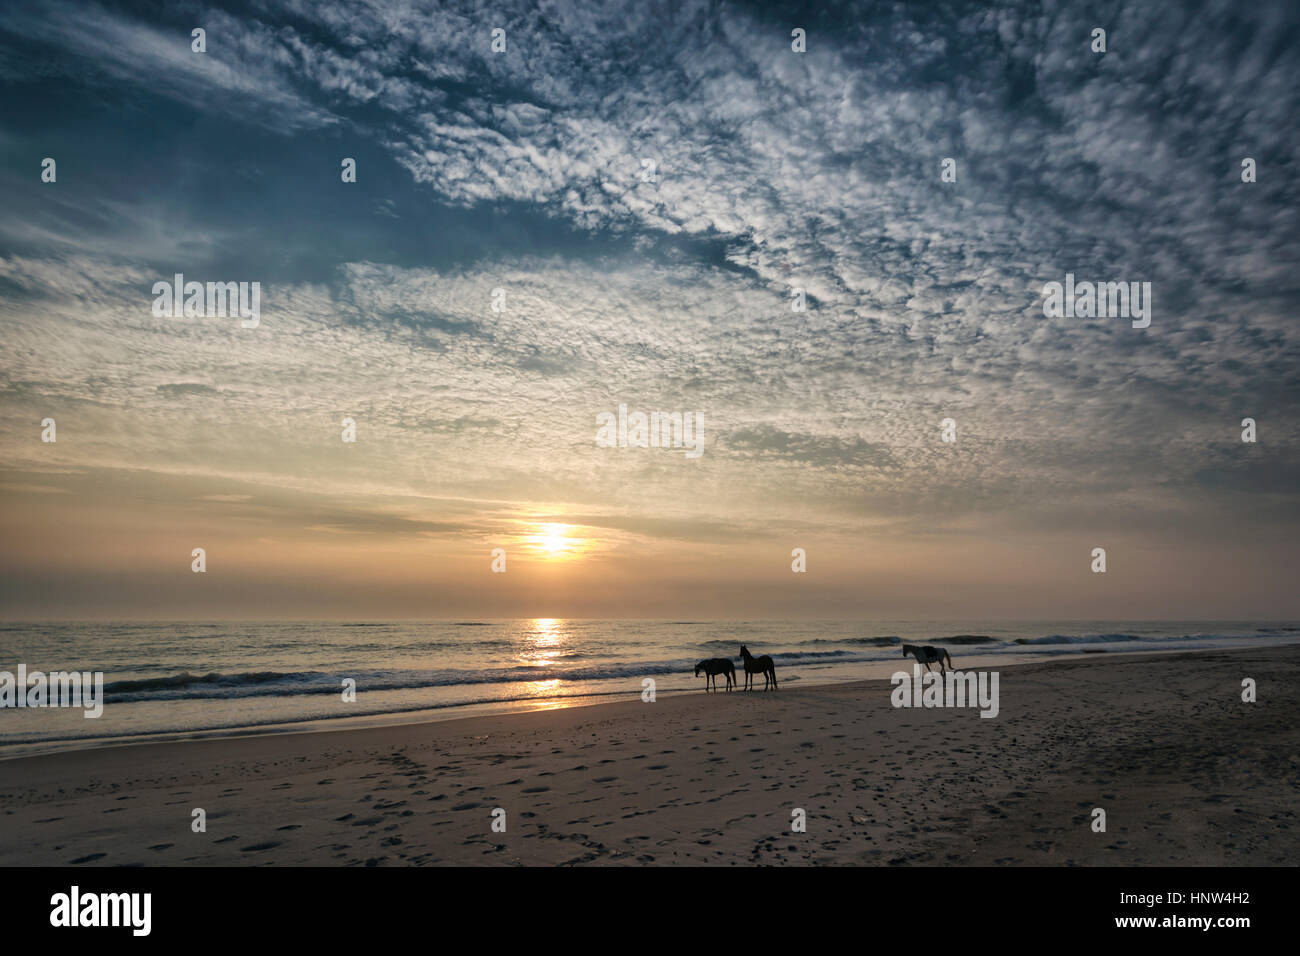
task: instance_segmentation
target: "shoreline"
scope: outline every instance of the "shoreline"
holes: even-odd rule
[[[0,800],[5,819],[0,865],[580,865],[584,864],[795,865],[1288,865],[1300,857],[1300,824],[1293,792],[1300,777],[1300,646],[1098,655],[1007,668],[1001,679],[1001,713],[986,721],[973,708],[893,708],[887,680],[800,686],[773,692],[665,695],[653,704],[625,701],[377,727],[157,742],[30,755],[7,762]],[[1099,805],[1109,813],[1109,833],[1093,833],[1087,815]],[[1240,702],[1242,676],[1258,681],[1259,702]],[[791,832],[792,807],[807,812],[807,832]],[[490,829],[496,807],[508,815],[507,833]],[[191,814],[202,808],[207,831],[192,832]]]
[[[144,732],[134,735],[58,739],[0,746],[0,767],[13,761],[52,754],[163,744],[306,734],[343,733],[361,730],[424,725],[481,718],[528,714],[536,712],[637,703],[640,689],[618,692],[616,700],[597,700],[593,698],[616,696],[613,692],[558,697],[488,701],[349,716],[283,721],[184,731]],[[997,670],[1052,665],[1103,656],[1110,658],[1217,653],[1221,650],[1179,648],[1163,650],[1085,650],[1059,653],[1052,656],[997,662]],[[800,679],[791,681],[790,687],[810,690],[885,682],[889,679],[875,677],[834,680],[808,685]],[[703,690],[669,690],[657,692],[663,699],[692,695]],[[1247,647],[1226,649],[1221,652],[1236,653],[1259,648],[1260,644]],[[989,670],[994,668],[982,661],[967,670]],[[910,660],[898,667],[911,670]]]

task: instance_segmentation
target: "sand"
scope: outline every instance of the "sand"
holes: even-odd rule
[[[591,706],[389,727],[142,744],[0,761],[0,864],[169,865],[608,865],[954,865],[1282,865],[1298,861],[1297,788],[1300,777],[1300,647],[1153,655],[1103,655],[1000,669],[1000,716],[982,720],[975,709],[893,709],[885,681],[815,687],[788,683],[778,692],[688,694]],[[1242,677],[1258,681],[1258,703],[1241,702]],[[191,832],[191,810],[206,810],[206,833]],[[793,809],[806,810],[807,832],[791,833]],[[1090,829],[1095,806],[1108,814],[1105,834]],[[492,832],[492,810],[505,809],[506,833]]]

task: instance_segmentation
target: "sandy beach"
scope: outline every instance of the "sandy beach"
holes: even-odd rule
[[[774,693],[688,694],[583,707],[379,728],[156,743],[56,753],[0,762],[0,864],[7,865],[887,865],[1284,865],[1300,857],[1296,789],[1300,779],[1300,647],[1153,655],[1107,655],[1001,669],[999,716],[983,720],[976,709],[893,708],[885,680],[820,687],[791,684]],[[1258,683],[1258,703],[1241,702],[1241,681],[1248,676]],[[1093,807],[1107,811],[1107,832],[1094,834],[1089,824]],[[790,832],[793,809],[806,810],[807,832]],[[191,831],[193,808],[206,811],[206,833]],[[506,833],[492,832],[493,808],[504,809]]]

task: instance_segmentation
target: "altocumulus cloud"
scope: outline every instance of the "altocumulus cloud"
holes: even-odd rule
[[[1234,424],[1247,413],[1267,420],[1271,478],[1249,515],[1261,528],[1295,510],[1280,488],[1297,475],[1296,236],[1297,13],[1288,3],[1180,5],[956,4],[937,9],[848,9],[792,21],[774,5],[320,3],[303,1],[158,16],[95,4],[6,10],[0,17],[6,84],[22,85],[27,67],[121,103],[167,102],[170,116],[216,120],[191,135],[324,150],[322,189],[353,141],[368,143],[406,192],[370,203],[394,229],[470,219],[499,249],[435,267],[386,258],[382,241],[341,262],[326,241],[294,253],[315,257],[315,278],[269,274],[262,328],[255,337],[223,323],[170,323],[149,317],[145,290],[163,268],[157,216],[203,221],[199,200],[124,198],[109,213],[36,229],[7,226],[0,266],[7,442],[15,447],[15,402],[74,396],[87,403],[94,461],[106,467],[166,467],[178,434],[195,445],[187,468],[296,484],[321,434],[352,414],[375,455],[314,476],[321,494],[365,484],[398,495],[448,491],[578,509],[693,511],[743,523],[747,499],[721,489],[740,483],[793,518],[808,508],[853,522],[963,512],[1015,525],[1017,509],[1090,512],[1119,495],[1139,510],[1158,494],[1171,525],[1206,507],[1207,495],[1232,486]],[[693,465],[691,498],[681,472],[647,457],[599,455],[592,442],[594,414],[627,402],[703,413],[718,446]],[[1144,334],[1120,322],[1044,320],[1040,288],[1064,275],[1152,281],[1155,317]],[[283,253],[280,218],[199,231],[190,253],[199,265],[250,242],[273,273]],[[5,139],[8,192],[44,152],[30,123]],[[519,237],[525,215],[550,223],[556,246]],[[936,445],[940,419],[958,420],[962,456]],[[134,229],[154,240],[147,265],[121,247]],[[1111,51],[1099,58],[1087,46],[1092,27],[1107,26]],[[190,19],[208,29],[208,54],[189,52]],[[1240,184],[1239,160],[1258,159],[1260,182]],[[808,53],[790,52],[791,28],[808,30]],[[143,118],[135,148],[143,158],[155,133]],[[939,182],[942,158],[957,159],[957,183]],[[507,51],[490,51],[492,26],[506,29]],[[793,288],[807,290],[808,312],[790,311]],[[493,288],[507,290],[506,311],[488,309]],[[301,206],[308,227],[327,199]]]

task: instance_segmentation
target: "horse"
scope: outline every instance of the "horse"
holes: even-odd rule
[[[706,677],[706,694],[708,691],[710,678],[713,680],[714,689],[716,692],[716,675],[723,674],[726,678],[726,691],[731,691],[735,678],[735,670],[733,662],[729,659],[721,658],[700,660],[695,667],[695,676],[699,677],[702,670]]]
[[[928,645],[920,646],[905,644],[902,649],[904,658],[910,653],[918,663],[924,663],[929,673],[931,664],[937,662],[941,669],[941,673],[947,674],[944,665],[945,658],[949,667],[954,667],[947,650]]]
[[[757,672],[762,672],[765,678],[765,692],[769,687],[769,681],[772,689],[778,689],[772,657],[765,655],[758,658],[753,657],[746,646],[742,646],[739,651],[743,659],[746,682],[746,690],[752,689],[752,673]]]

